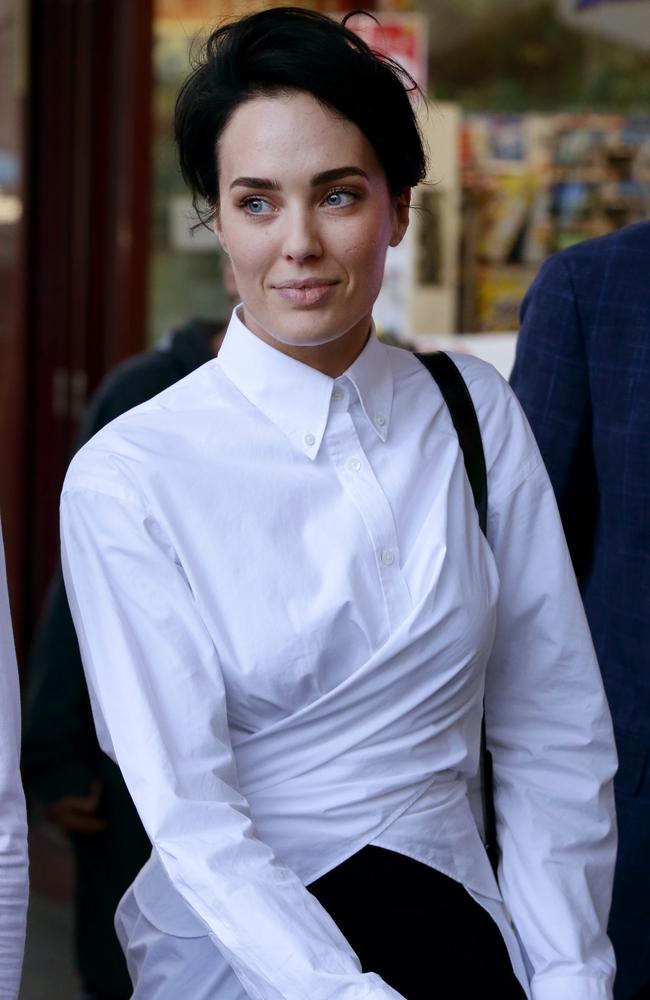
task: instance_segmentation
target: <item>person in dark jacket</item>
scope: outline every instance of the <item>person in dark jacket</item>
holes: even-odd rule
[[[511,382],[531,424],[553,483],[584,601],[612,713],[619,757],[619,769],[615,784],[619,832],[619,848],[609,929],[619,966],[614,991],[617,1000],[650,998],[650,614],[650,221],[575,246],[550,258],[542,267],[523,304],[521,329]]]
[[[151,847],[117,767],[101,752],[97,740],[77,641],[60,570],[51,584],[31,650],[28,691],[23,740],[23,765],[28,788],[46,807],[49,818],[72,838],[76,862],[75,931],[75,955],[86,999],[91,1000],[125,1000],[133,993],[124,958],[112,924],[117,903],[148,857]],[[122,363],[106,376],[91,402],[80,430],[79,447],[115,417],[166,389],[217,354],[226,323],[194,320],[166,335],[156,349],[146,351]]]

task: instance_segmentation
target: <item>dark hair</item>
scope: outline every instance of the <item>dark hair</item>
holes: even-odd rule
[[[177,98],[174,127],[183,177],[192,191],[195,210],[203,198],[215,212],[219,200],[218,183],[217,144],[232,115],[241,104],[254,97],[293,90],[305,91],[358,126],[372,146],[385,172],[389,188],[393,196],[425,179],[426,158],[418,125],[407,91],[418,90],[416,83],[396,62],[371,50],[366,43],[342,23],[320,13],[294,7],[280,7],[259,12],[220,27],[209,36]]]

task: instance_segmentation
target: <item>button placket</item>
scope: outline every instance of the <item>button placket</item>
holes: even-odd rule
[[[372,549],[388,625],[391,630],[396,627],[412,604],[411,597],[404,580],[399,561],[399,548],[392,511],[364,447],[358,428],[350,410],[343,411],[333,412],[325,439],[326,446],[345,490],[357,508],[364,522]]]

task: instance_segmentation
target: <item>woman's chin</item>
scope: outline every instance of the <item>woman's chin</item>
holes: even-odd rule
[[[253,333],[265,340],[279,343],[286,347],[304,349],[317,348],[337,341],[346,336],[347,328],[344,324],[332,324],[323,321],[319,322],[314,310],[304,314],[299,323],[275,322],[271,319],[262,323],[256,320],[246,324]]]
[[[346,335],[342,332],[338,331],[329,333],[325,332],[319,332],[309,336],[297,334],[292,334],[291,332],[279,331],[280,332],[270,334],[272,339],[288,347],[303,349],[315,348],[322,347],[340,340]]]

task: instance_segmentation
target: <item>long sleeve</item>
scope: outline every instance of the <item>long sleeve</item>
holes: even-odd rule
[[[27,834],[25,803],[19,772],[20,715],[18,677],[10,615],[1,534],[0,537],[0,871],[0,1000],[15,1000],[18,994],[24,946],[28,889]]]
[[[226,714],[226,698],[218,654],[198,612],[190,585],[162,528],[136,495],[116,487],[112,496],[84,488],[82,478],[73,476],[62,498],[63,568],[102,747],[117,760],[151,841],[175,888],[198,916],[252,998],[294,1000],[358,1000],[400,997],[374,974],[362,975],[356,957],[327,913],[269,847],[257,837],[248,802],[239,791]]]
[[[598,492],[592,445],[592,412],[584,335],[572,276],[564,256],[559,254],[545,262],[524,300],[515,363],[510,381],[531,426],[553,485],[573,563],[579,578],[587,571],[592,553]]]
[[[515,400],[510,398],[508,449],[519,449],[522,460],[516,481],[498,484],[490,497],[488,535],[500,578],[497,634],[487,672],[486,711],[489,744],[494,757],[496,803],[502,860],[499,878],[504,898],[533,969],[531,989],[533,1000],[609,1000],[615,960],[605,931],[610,903],[616,844],[612,781],[616,762],[611,722],[589,632],[551,486],[531,432]]]
[[[23,733],[23,766],[27,788],[47,803],[65,795],[88,795],[92,781],[97,779],[105,765],[100,756],[77,639],[68,604],[62,575],[58,570],[51,584],[30,651]],[[166,388],[185,373],[181,365],[175,363],[169,352],[151,351],[129,359],[108,374],[93,396],[80,426],[77,447],[87,442],[105,425],[126,411]],[[206,348],[204,356],[195,349],[197,365],[210,356]]]

